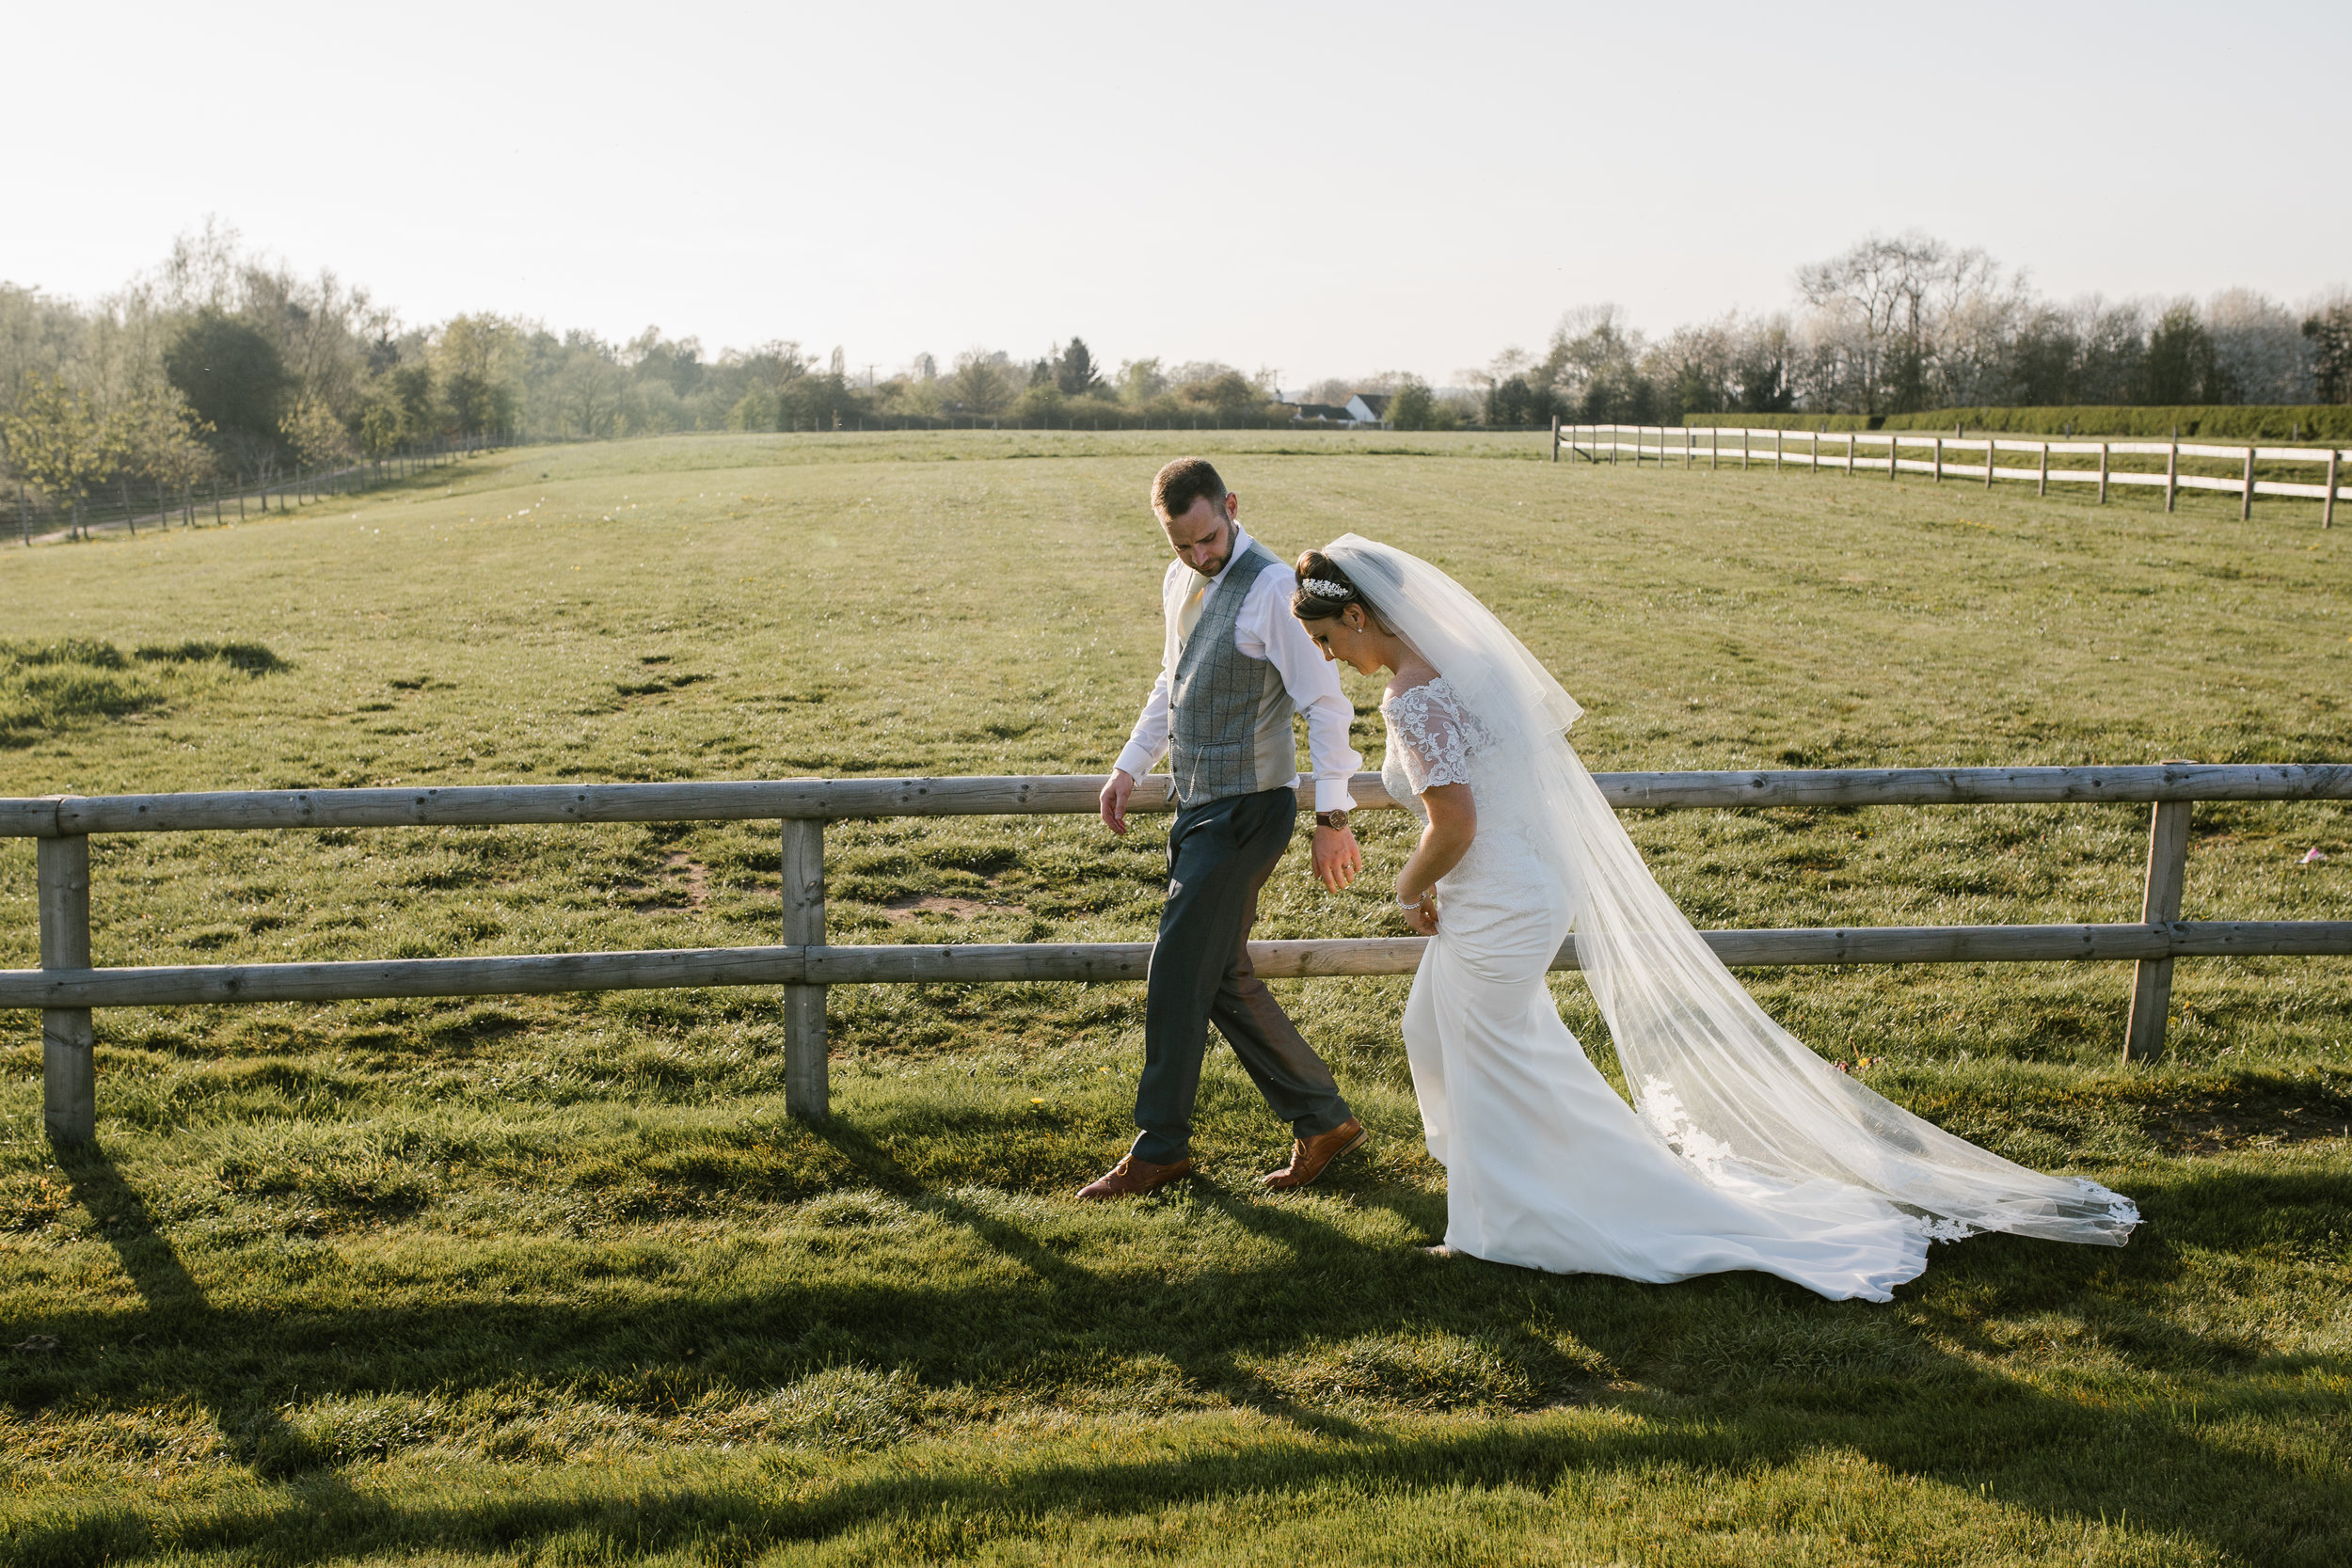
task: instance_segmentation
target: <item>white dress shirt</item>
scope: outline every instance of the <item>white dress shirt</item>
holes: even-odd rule
[[[1289,570],[1263,569],[1249,582],[1234,626],[1234,645],[1241,654],[1274,664],[1295,706],[1306,719],[1317,811],[1348,810],[1354,805],[1348,784],[1362,759],[1348,742],[1354,706],[1341,686],[1336,671],[1288,608],[1295,578]],[[1168,752],[1171,677],[1182,649],[1185,611],[1200,576],[1182,561],[1172,562],[1163,582],[1165,634],[1163,667],[1115,768],[1140,780]],[[1208,581],[1189,620],[1196,622],[1209,596],[1217,594],[1252,542],[1237,525],[1226,567]]]

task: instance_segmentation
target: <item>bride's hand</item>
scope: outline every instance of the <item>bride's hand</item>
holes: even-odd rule
[[[1437,902],[1433,894],[1425,895],[1420,902],[1409,908],[1399,905],[1399,911],[1414,931],[1424,936],[1435,936],[1438,927],[1438,917]]]

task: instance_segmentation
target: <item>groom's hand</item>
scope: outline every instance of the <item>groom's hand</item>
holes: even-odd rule
[[[1127,830],[1125,812],[1126,804],[1137,780],[1123,770],[1114,769],[1100,794],[1100,812],[1103,821],[1114,834],[1123,835]]]
[[[1333,893],[1344,891],[1358,878],[1362,863],[1360,849],[1350,829],[1319,826],[1314,829],[1311,848],[1311,863],[1314,875]]]

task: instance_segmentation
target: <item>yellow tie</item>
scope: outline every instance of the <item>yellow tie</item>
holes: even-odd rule
[[[1185,602],[1180,612],[1178,626],[1178,639],[1180,645],[1187,641],[1201,614],[1209,582],[1205,578]]]

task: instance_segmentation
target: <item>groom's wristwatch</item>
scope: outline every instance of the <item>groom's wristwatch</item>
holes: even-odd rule
[[[1319,828],[1327,828],[1345,831],[1349,824],[1349,814],[1345,809],[1334,811],[1318,811],[1314,816],[1315,825]]]

